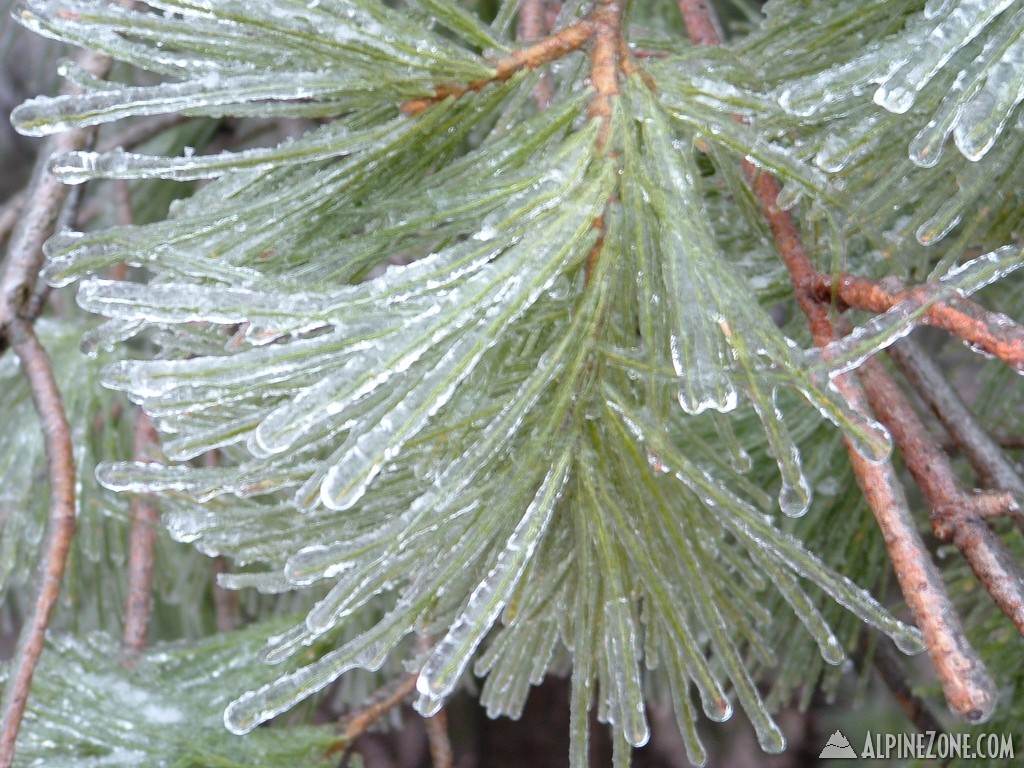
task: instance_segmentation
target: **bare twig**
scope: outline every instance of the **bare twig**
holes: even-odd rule
[[[146,647],[148,624],[152,603],[154,555],[159,517],[158,510],[142,495],[136,495],[131,502],[132,523],[129,536],[129,553],[127,569],[127,592],[123,638],[126,663],[130,663]],[[137,413],[134,434],[133,457],[135,461],[150,461],[158,440],[158,436],[149,418],[142,410]]]
[[[90,140],[92,131],[80,130],[56,135],[44,145],[10,240],[0,280],[0,341],[10,345],[18,356],[38,413],[45,443],[50,483],[50,508],[38,592],[32,614],[22,631],[6,690],[6,704],[0,729],[0,768],[10,768],[35,669],[41,654],[46,630],[58,596],[75,528],[75,470],[70,428],[49,359],[33,330],[32,321],[42,306],[33,303],[43,258],[41,247],[59,217],[68,192],[47,170],[47,157],[55,151],[64,152],[84,148]],[[79,64],[100,77],[109,69],[110,59],[97,54],[85,53],[80,56]]]
[[[592,20],[585,19],[560,30],[556,33],[526,48],[517,50],[494,64],[495,74],[491,77],[466,84],[444,85],[436,87],[434,96],[406,101],[402,106],[402,112],[407,115],[419,114],[431,106],[449,97],[458,98],[472,91],[480,91],[489,84],[507,81],[516,73],[525,69],[534,69],[564,56],[583,47],[591,38],[596,30]]]
[[[50,510],[39,580],[39,589],[32,614],[21,634],[5,693],[6,704],[0,729],[0,768],[10,768],[13,762],[16,740],[24,714],[35,669],[42,651],[46,629],[58,597],[68,554],[75,529],[75,468],[70,429],[49,359],[28,321],[10,316],[13,306],[5,303],[0,309],[4,317],[4,327],[9,341],[20,361],[31,391],[44,436],[50,484]]]
[[[994,707],[994,686],[982,663],[968,642],[936,568],[918,534],[902,489],[891,463],[875,464],[869,462],[848,443],[848,452],[856,477],[881,530],[905,599],[922,633],[951,708],[973,723],[985,719]],[[776,201],[780,188],[776,180],[747,162],[743,168],[757,197],[782,259],[789,271],[797,302],[807,319],[816,345],[822,347],[835,340],[836,334],[828,315],[828,306],[814,295],[816,273],[790,215],[779,208]],[[712,10],[703,0],[678,0],[693,43],[712,46],[721,42]],[[848,374],[836,377],[834,384],[853,409],[864,414],[870,413],[863,391],[854,377]]]
[[[1002,360],[1016,370],[1024,372],[1024,328],[1005,315],[987,310],[974,302],[961,297],[955,297],[948,300],[935,302],[925,312],[923,322],[947,331],[975,347]],[[896,304],[914,296],[918,292],[931,290],[924,286],[908,290],[890,277],[884,285],[866,278],[844,274],[834,281],[832,276],[819,273],[814,277],[814,293],[820,297],[827,297],[835,293],[835,298],[850,307],[877,313],[885,312]]]
[[[960,487],[948,458],[928,432],[901,391],[876,360],[869,360],[861,368],[861,379],[875,412],[892,433],[909,470],[931,506],[933,530],[938,538],[954,542],[982,584],[1000,608],[1024,635],[1024,577],[1020,568],[998,537],[988,528],[987,519],[994,516],[1019,513],[1017,502],[1009,492],[989,492],[969,493]]]
[[[424,724],[427,736],[433,768],[452,768],[453,762],[453,753],[448,733],[447,718],[446,712],[442,709],[437,714],[424,720]]]
[[[0,211],[0,243],[6,240],[14,228],[19,218],[24,200],[24,193],[17,193],[4,203]]]
[[[908,338],[890,347],[888,351],[903,375],[942,424],[956,445],[982,479],[996,488],[1011,492],[1019,499],[1024,499],[1024,482],[1016,466],[1004,453],[1000,445],[978,422],[967,406],[939,368],[917,343]],[[1016,515],[1018,525],[1024,524],[1024,517]]]
[[[343,733],[345,743],[350,744],[369,729],[376,722],[390,711],[401,704],[414,692],[418,675],[410,674],[402,678],[397,685],[388,685],[378,693],[378,699],[343,722]]]
[[[545,0],[523,0],[520,7],[516,36],[519,41],[531,41],[541,39],[551,31],[548,25],[547,12]],[[554,97],[554,86],[549,72],[543,72],[533,91],[533,96],[539,110],[543,111],[547,109]]]

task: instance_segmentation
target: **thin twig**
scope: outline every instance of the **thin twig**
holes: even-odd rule
[[[516,33],[517,41],[532,41],[540,39],[547,35],[550,31],[548,24],[545,0],[523,0],[520,7]],[[534,99],[540,112],[546,110],[552,101],[554,94],[554,87],[550,72],[543,72],[532,93]]]
[[[872,464],[847,443],[848,450],[855,475],[881,530],[905,599],[922,633],[951,708],[972,722],[986,719],[994,706],[994,686],[982,663],[968,642],[936,568],[918,534],[901,486],[890,462]],[[823,348],[837,337],[828,314],[828,305],[816,298],[814,291],[816,272],[790,215],[777,206],[780,187],[775,179],[745,161],[744,171],[757,197],[782,259],[790,274],[797,302],[807,319],[816,345]],[[721,42],[712,10],[703,0],[678,0],[693,43],[712,46]],[[853,376],[847,374],[836,377],[834,384],[853,409],[863,414],[871,413],[863,391]]]
[[[480,91],[489,84],[505,82],[518,72],[527,69],[531,70],[558,59],[569,53],[581,49],[591,38],[596,30],[592,20],[584,19],[560,30],[548,37],[526,48],[514,51],[508,56],[494,63],[495,74],[491,77],[465,84],[443,85],[436,87],[433,96],[405,101],[400,110],[407,115],[419,114],[431,106],[450,97],[459,98],[472,91]]]
[[[890,430],[909,470],[931,506],[933,531],[939,539],[954,541],[983,586],[1000,608],[1024,635],[1024,576],[1019,565],[994,533],[988,527],[987,518],[1016,513],[1020,512],[1016,501],[1008,491],[969,493],[960,486],[947,456],[937,445],[902,392],[877,360],[868,360],[861,368],[861,379],[872,406],[880,419]],[[965,669],[964,675],[977,674],[977,670]]]
[[[956,445],[982,479],[996,488],[1011,492],[1020,499],[1024,499],[1024,482],[1017,467],[1004,453],[1000,445],[981,425],[939,368],[917,343],[908,337],[887,350],[903,375],[942,424]],[[1024,524],[1024,516],[1016,515],[1018,525]]]
[[[75,469],[70,430],[61,397],[48,356],[34,333],[31,313],[40,311],[32,305],[43,259],[42,244],[51,233],[68,195],[67,189],[46,170],[49,154],[85,148],[91,139],[92,130],[77,130],[54,136],[44,144],[9,243],[0,281],[0,343],[10,345],[18,356],[38,413],[45,444],[50,482],[50,504],[45,544],[40,569],[39,588],[32,614],[22,631],[6,688],[6,703],[0,728],[0,768],[10,768],[35,669],[42,651],[46,630],[57,599],[75,529]],[[79,56],[79,65],[98,76],[104,75],[112,63],[107,57],[87,52]]]
[[[433,768],[452,768],[453,762],[453,754],[448,732],[447,717],[446,713],[443,709],[431,717],[427,718],[424,721]]]
[[[131,503],[132,524],[129,535],[129,548],[127,570],[127,591],[123,640],[126,663],[131,663],[146,646],[149,620],[152,604],[152,593],[155,545],[157,540],[159,512],[142,494],[134,496]],[[148,416],[140,408],[136,417],[133,446],[133,460],[143,462],[152,460],[155,447],[158,443],[158,436]]]
[[[36,336],[30,322],[18,318],[5,317],[6,334],[21,363],[41,424],[46,450],[50,488],[50,505],[43,558],[40,566],[39,589],[31,617],[22,631],[5,692],[6,705],[0,727],[0,768],[10,768],[13,762],[17,737],[24,714],[35,669],[42,652],[46,630],[58,598],[67,558],[75,528],[75,468],[70,429],[61,397],[48,356]],[[11,305],[1,307],[5,316],[11,312]]]
[[[345,743],[350,744],[390,711],[401,704],[414,692],[418,675],[412,674],[404,676],[397,685],[386,686],[378,695],[380,698],[367,706],[354,715],[343,721],[343,738]]]
[[[25,197],[23,193],[19,192],[14,195],[4,203],[0,212],[0,243],[6,240],[13,230],[19,218],[21,212],[21,208]]]
[[[974,302],[961,297],[954,297],[944,301],[936,301],[926,311],[922,319],[924,323],[943,329],[978,349],[999,358],[1018,371],[1024,372],[1024,327],[1003,314],[987,310]],[[885,312],[898,303],[915,297],[915,292],[931,290],[925,285],[909,290],[891,278],[887,278],[884,285],[866,278],[845,274],[834,280],[832,276],[819,273],[814,277],[814,293],[820,297],[833,296],[847,306],[875,313]]]

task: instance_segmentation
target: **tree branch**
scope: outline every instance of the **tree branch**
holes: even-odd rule
[[[1012,493],[1019,499],[1024,499],[1024,482],[1016,466],[1004,453],[1001,447],[978,422],[968,407],[938,367],[918,344],[907,338],[890,347],[887,351],[904,376],[944,427],[956,446],[964,455],[982,479],[996,488]],[[1013,519],[1024,529],[1024,515],[1017,513]]]
[[[954,542],[986,590],[1019,630],[1024,635],[1024,573],[1003,544],[987,526],[987,518],[1003,514],[1017,514],[1019,510],[1016,500],[1008,492],[989,492],[969,493],[960,486],[947,456],[937,445],[920,420],[903,393],[877,360],[869,360],[861,366],[861,380],[877,415],[889,429],[900,450],[908,469],[929,502],[933,530],[938,538]],[[966,668],[963,674],[972,674],[972,670]]]
[[[528,41],[541,39],[550,32],[545,4],[545,0],[523,0],[520,7],[516,36],[517,40]],[[544,72],[533,91],[533,96],[539,110],[543,111],[548,108],[553,98],[554,92],[553,84],[549,72]]]
[[[848,451],[855,475],[881,530],[902,591],[913,616],[922,633],[951,708],[969,721],[976,722],[987,718],[994,706],[994,685],[982,663],[968,642],[938,572],[917,532],[902,489],[891,463],[871,464],[847,442]],[[838,337],[828,315],[828,305],[815,296],[816,272],[789,213],[780,209],[776,202],[780,187],[774,178],[761,172],[748,162],[744,162],[744,171],[756,195],[781,257],[789,272],[796,299],[808,322],[816,345],[823,348]],[[678,0],[692,41],[699,45],[713,45],[721,42],[713,12],[703,0]],[[834,384],[853,409],[864,414],[870,413],[863,390],[852,375],[837,376]]]
[[[343,743],[349,746],[383,716],[400,704],[415,691],[418,674],[410,674],[401,679],[397,685],[386,686],[375,695],[377,699],[352,716],[342,721]]]
[[[1019,372],[1024,372],[1024,328],[1002,313],[992,312],[965,298],[955,297],[945,301],[934,302],[924,313],[923,322],[947,331],[975,347],[1002,360]],[[820,298],[833,297],[850,307],[876,313],[885,312],[896,304],[914,296],[916,292],[926,292],[929,288],[922,286],[909,290],[893,278],[887,278],[883,284],[861,277],[845,274],[834,281],[832,276],[819,273],[814,277],[814,294]]]
[[[0,281],[0,343],[8,343],[18,356],[39,416],[46,450],[50,487],[49,514],[37,596],[31,617],[22,631],[6,690],[6,703],[0,728],[0,768],[10,768],[35,669],[41,654],[48,624],[59,595],[61,582],[75,529],[75,469],[70,427],[49,358],[35,334],[32,323],[43,305],[40,300],[33,301],[43,260],[42,245],[52,232],[70,192],[47,171],[49,154],[85,148],[94,133],[90,130],[76,130],[54,136],[44,144],[9,243]],[[79,65],[101,77],[109,70],[111,59],[87,51],[79,57]]]
[[[17,737],[23,717],[36,665],[42,652],[46,629],[58,597],[68,554],[75,529],[75,468],[70,428],[49,359],[28,321],[16,318],[6,318],[4,326],[11,345],[20,360],[40,421],[45,441],[50,487],[50,510],[39,577],[39,589],[32,614],[21,634],[5,693],[6,704],[0,729],[0,768],[10,768],[13,762]],[[6,317],[14,309],[8,303],[0,309]]]
[[[132,523],[129,535],[129,554],[127,568],[127,591],[123,640],[126,662],[130,663],[147,645],[148,624],[152,603],[152,592],[155,544],[157,539],[158,511],[143,495],[136,495],[131,502]],[[135,461],[149,461],[158,442],[158,436],[148,416],[140,409],[137,413],[134,432],[133,457]]]
[[[526,48],[517,50],[494,64],[495,74],[489,78],[478,80],[467,84],[445,85],[437,86],[433,96],[406,101],[400,108],[405,115],[417,115],[433,105],[450,97],[459,98],[472,91],[480,91],[489,84],[507,81],[516,73],[525,69],[531,70],[558,59],[581,48],[589,41],[596,31],[594,23],[589,19],[584,19],[560,30],[548,37]]]

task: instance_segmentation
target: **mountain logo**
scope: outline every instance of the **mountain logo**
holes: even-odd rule
[[[847,738],[837,729],[829,738],[828,742],[821,752],[818,758],[846,759],[859,757]]]

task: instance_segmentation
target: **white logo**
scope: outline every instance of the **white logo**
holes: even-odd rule
[[[857,759],[858,755],[851,745],[847,738],[837,729],[829,738],[828,742],[821,752],[818,758],[848,759],[851,758]]]

